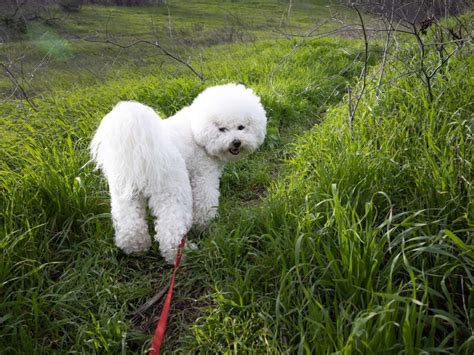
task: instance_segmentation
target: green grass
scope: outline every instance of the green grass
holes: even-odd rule
[[[285,175],[274,183],[267,199],[256,209],[241,211],[240,216],[224,227],[218,224],[190,264],[190,271],[205,269],[207,274],[202,280],[212,289],[210,307],[193,327],[193,333],[183,345],[186,350],[279,352],[409,353],[432,352],[472,353],[472,272],[474,264],[473,234],[472,173],[472,88],[463,73],[474,65],[472,60],[453,61],[443,84],[436,93],[436,103],[428,104],[424,98],[424,86],[412,79],[399,80],[396,86],[386,89],[378,100],[371,94],[363,101],[352,131],[348,128],[346,104],[339,105],[328,112],[323,123],[308,132],[293,146],[292,155],[285,164]],[[400,71],[387,72],[387,81]]]
[[[273,39],[247,44],[220,45],[201,50],[201,70],[208,80],[203,83],[184,68],[171,64],[158,75],[127,74],[99,85],[52,91],[34,99],[37,111],[21,100],[5,100],[0,107],[0,345],[1,353],[142,353],[148,349],[160,306],[153,307],[143,316],[134,318],[134,311],[168,282],[171,270],[162,260],[156,245],[146,256],[124,256],[113,244],[106,182],[88,164],[87,145],[102,116],[120,99],[134,99],[158,108],[166,117],[190,102],[205,86],[232,81],[243,82],[258,91],[269,114],[268,135],[263,147],[248,160],[227,166],[222,180],[219,216],[205,233],[190,232],[190,237],[200,248],[188,253],[178,277],[164,350],[180,353],[283,353],[472,353],[473,261],[472,129],[474,60],[469,46],[459,52],[433,81],[434,101],[428,103],[425,87],[415,75],[399,77],[416,58],[416,45],[406,38],[400,52],[406,63],[389,62],[378,96],[376,89],[380,47],[371,42],[369,83],[351,128],[348,124],[346,85],[359,89],[358,77],[362,69],[363,42],[332,37],[325,40],[285,41]],[[428,54],[428,64],[436,67],[436,57]]]
[[[157,248],[145,257],[124,257],[113,246],[107,191],[104,181],[86,165],[88,159],[87,146],[93,131],[104,114],[120,99],[135,99],[158,108],[167,116],[192,100],[205,86],[185,71],[180,78],[163,80],[153,76],[109,83],[92,91],[88,88],[67,93],[58,91],[49,97],[35,101],[38,112],[21,102],[11,101],[2,108],[2,137],[1,149],[6,158],[2,162],[0,178],[2,182],[2,257],[1,268],[3,329],[1,347],[8,351],[19,348],[15,339],[21,338],[20,352],[44,352],[68,348],[80,351],[95,351],[146,350],[153,325],[150,319],[145,319],[136,324],[131,323],[133,311],[168,280],[168,268],[164,265]],[[362,47],[343,40],[309,43],[283,63],[280,59],[292,50],[292,43],[260,42],[254,47],[239,45],[216,47],[205,52],[206,74],[211,80],[206,85],[229,81],[242,81],[251,86],[261,95],[270,117],[268,136],[264,149],[251,160],[229,166],[223,179],[222,224],[227,219],[225,210],[234,211],[233,202],[256,200],[255,190],[265,192],[272,180],[272,172],[268,160],[278,161],[280,154],[286,152],[280,140],[318,120],[328,103],[336,102],[338,96],[332,94],[335,87],[344,87],[361,69],[361,63],[354,63],[354,58],[361,55]],[[187,297],[208,292],[193,285]],[[323,54],[331,65],[315,63]],[[291,98],[294,94],[300,96],[296,106]],[[273,87],[268,84],[269,76],[273,77]],[[338,50],[339,44],[348,48],[344,51]],[[186,282],[193,283],[194,275]]]
[[[147,44],[139,44],[126,49],[104,43],[94,43],[87,40],[110,40],[123,45],[130,45],[138,40],[157,41],[168,50],[188,62],[198,70],[207,63],[202,61],[203,48],[220,44],[245,43],[251,44],[258,40],[284,38],[285,33],[301,35],[328,18],[331,13],[326,0],[296,2],[292,7],[289,19],[287,15],[287,3],[276,1],[250,1],[228,2],[208,1],[168,1],[166,6],[136,7],[84,6],[79,13],[65,13],[57,9],[52,11],[53,20],[46,23],[42,21],[31,22],[22,41],[3,43],[0,55],[0,61],[7,64],[31,97],[60,88],[68,89],[75,87],[93,86],[119,77],[134,77],[140,75],[154,75],[161,76],[165,73],[173,77],[176,69],[174,62],[157,48]],[[0,76],[0,94],[10,95],[15,87],[6,76]],[[338,13],[341,18],[352,17],[352,13],[339,6],[332,6],[332,13]],[[329,29],[335,26],[329,22],[324,28]]]

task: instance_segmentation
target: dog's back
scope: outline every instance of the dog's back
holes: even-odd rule
[[[139,192],[146,194],[150,188],[159,189],[162,181],[168,177],[162,175],[168,174],[169,166],[173,164],[174,160],[179,159],[178,153],[172,149],[172,143],[163,131],[163,122],[153,109],[137,102],[128,101],[118,103],[103,119],[95,134],[90,146],[92,158],[108,179],[110,190],[126,198],[130,197]]]

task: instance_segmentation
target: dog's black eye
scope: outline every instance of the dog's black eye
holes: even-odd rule
[[[246,128],[242,125],[240,125],[239,127],[238,125],[238,130],[242,130]]]
[[[224,127],[220,128],[219,129],[220,132],[224,132],[228,131],[228,129]]]

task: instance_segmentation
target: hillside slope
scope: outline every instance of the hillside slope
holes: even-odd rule
[[[166,342],[167,350],[179,352],[292,353],[414,353],[427,352],[472,353],[473,268],[473,211],[472,190],[474,63],[471,46],[466,45],[453,55],[432,82],[433,100],[429,100],[424,83],[406,67],[418,61],[416,42],[404,38],[398,54],[403,60],[387,64],[379,86],[381,46],[371,42],[366,90],[352,122],[348,121],[347,87],[360,91],[364,52],[363,42],[333,38],[317,40],[307,38],[300,41],[261,41],[250,47],[240,44],[217,46],[202,51],[202,71],[208,79],[205,83],[181,67],[175,67],[175,79],[170,74],[122,77],[98,86],[55,91],[34,100],[35,108],[20,100],[8,100],[0,106],[0,351],[7,353],[97,352],[101,353],[146,352],[160,308],[159,304],[140,316],[135,313],[138,307],[167,284],[171,270],[161,258],[156,246],[146,256],[124,256],[113,244],[106,183],[89,163],[88,143],[101,118],[118,100],[133,99],[151,105],[167,117],[183,107],[208,85],[233,81],[251,86],[260,95],[269,115],[268,135],[262,149],[243,162],[229,165],[224,172],[219,216],[205,233],[191,232],[189,237],[200,247],[188,253],[178,277]],[[434,68],[438,59],[433,51],[425,60]]]
[[[24,101],[12,100],[1,106],[0,127],[2,159],[0,163],[1,244],[0,283],[2,321],[0,347],[6,351],[30,353],[69,349],[81,352],[100,351],[118,352],[124,349],[135,351],[146,350],[158,310],[153,308],[146,317],[134,317],[134,311],[167,282],[169,270],[156,249],[142,257],[128,257],[120,253],[113,244],[107,188],[103,179],[92,170],[87,149],[90,139],[100,120],[119,100],[132,99],[151,105],[167,116],[189,103],[205,86],[229,81],[244,82],[261,95],[270,117],[267,138],[263,148],[249,160],[228,166],[222,181],[221,217],[215,225],[230,225],[237,206],[257,203],[272,182],[280,157],[289,150],[285,143],[292,135],[317,122],[327,106],[338,101],[347,85],[360,71],[363,65],[355,60],[364,49],[360,44],[342,40],[321,40],[294,47],[292,43],[275,41],[256,43],[255,47],[239,45],[215,47],[204,52],[205,74],[209,79],[205,84],[187,72],[176,78],[150,76],[118,80],[101,86],[65,91],[60,90],[35,101],[35,110]],[[195,288],[195,276],[182,273],[178,282],[177,301],[179,306],[179,293],[187,298],[208,292]],[[195,240],[213,238],[212,232],[190,237]],[[198,313],[189,312],[189,321]]]
[[[293,144],[286,159],[283,176],[274,181],[268,196],[260,207],[244,211],[225,227],[218,224],[188,265],[190,273],[202,275],[201,282],[210,288],[211,307],[193,326],[193,330],[182,346],[184,350],[278,353],[282,352],[331,353],[414,353],[426,352],[473,353],[472,329],[474,250],[474,234],[472,193],[474,145],[472,141],[474,87],[472,77],[474,62],[471,49],[467,49],[451,61],[443,73],[435,78],[433,88],[434,101],[430,102],[423,82],[414,76],[400,76],[406,69],[405,63],[391,64],[386,70],[381,89],[377,90],[379,68],[374,68],[368,78],[368,86],[352,125],[348,124],[348,104],[343,102],[329,109],[322,124],[314,127]]]

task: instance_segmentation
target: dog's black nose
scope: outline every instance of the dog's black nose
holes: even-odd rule
[[[234,139],[232,143],[232,144],[235,148],[239,148],[241,144],[241,141],[237,139]]]

